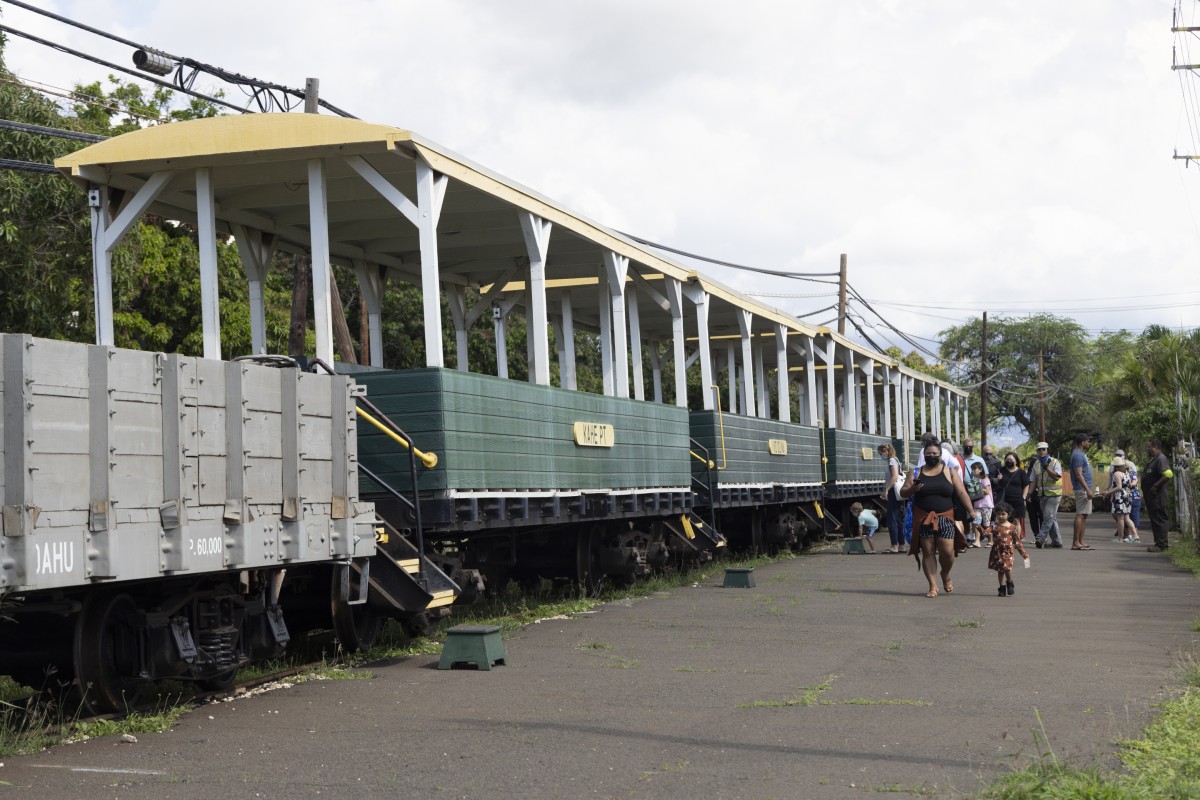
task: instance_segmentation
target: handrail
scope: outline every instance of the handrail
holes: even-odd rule
[[[828,462],[825,439],[825,427],[823,419],[817,419],[817,425],[821,446],[821,459],[823,475],[823,479],[822,483],[828,483],[829,479],[828,470]]]
[[[691,456],[700,461],[703,465],[704,463],[709,470],[715,468],[715,462],[712,461],[698,454],[694,451],[689,451]]]
[[[712,474],[715,464],[708,456],[708,450],[696,440],[689,437],[691,446],[702,452],[704,456],[699,459],[705,466],[705,481],[702,482],[694,476],[690,476],[692,481],[701,485],[707,491],[709,504],[711,529],[717,532],[716,521],[716,494],[713,484]],[[691,455],[697,455],[693,451]]]
[[[710,388],[716,390],[716,408],[718,416],[720,441],[722,452],[722,464],[719,469],[724,471],[727,467],[727,460],[723,424],[723,416],[721,406],[721,401],[720,386],[711,384]]]
[[[409,441],[399,435],[364,410],[356,404],[356,413],[384,434],[398,443],[415,455],[423,463],[425,467],[431,469],[437,466],[438,458],[436,454],[422,451]]]
[[[423,585],[427,584],[423,568],[425,557],[424,536],[416,461],[419,454],[426,467],[432,469],[437,463],[436,455],[419,451],[411,437],[401,429],[376,407],[362,396],[356,399],[355,412],[366,419],[384,433],[407,449],[409,456],[409,466],[413,497],[411,502],[360,463],[357,466],[385,490],[407,503],[412,511],[417,539],[418,563],[417,576]],[[338,375],[333,367],[321,359],[315,357],[310,363],[320,366],[332,375]],[[362,410],[360,404],[368,407],[388,424],[386,428],[381,422]]]

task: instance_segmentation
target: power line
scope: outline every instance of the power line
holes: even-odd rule
[[[0,77],[0,82],[20,86],[26,89],[88,105],[109,110],[130,117],[134,117],[158,123],[169,121],[165,119],[144,114],[114,105],[100,102],[90,96],[74,93],[67,90],[27,78],[19,80]]]
[[[275,106],[289,111],[306,98],[304,91],[246,76],[188,58],[175,56],[160,50],[124,38],[18,0],[7,0],[10,4],[131,47],[140,52],[161,56],[175,64],[174,84],[158,81],[139,72],[125,71],[144,79],[206,99],[213,100],[192,92],[191,87],[198,72],[204,72],[233,85],[250,88],[250,96],[258,105],[260,111],[269,111]],[[318,100],[318,105],[342,117],[357,118],[347,112],[323,100]],[[281,101],[275,93],[296,98],[296,101]],[[70,52],[67,48],[42,42],[65,52]],[[90,60],[97,60],[88,56],[77,54]],[[185,75],[184,68],[191,69],[190,73]],[[245,109],[229,106],[245,113]],[[36,41],[33,37],[18,33]],[[267,102],[261,99],[265,93]]]
[[[247,110],[222,100],[167,82],[65,46],[4,25],[0,25],[0,32],[10,33],[61,52],[116,70],[169,89],[182,91],[187,94],[214,104],[224,106],[240,113],[248,113]]]
[[[656,249],[704,262],[741,270],[748,271],[780,277],[811,281],[818,283],[836,284],[836,281],[814,279],[826,277],[838,277],[839,273],[793,273],[743,265],[716,259],[692,253],[648,240],[631,234],[618,231],[619,234],[640,244],[652,247]]]
[[[105,140],[109,137],[96,134],[61,129],[0,119],[0,128],[35,135],[42,135],[94,143]]]
[[[56,168],[52,165],[4,158],[0,158],[0,169],[6,169],[18,171],[23,171],[39,173],[53,173],[58,174]]]

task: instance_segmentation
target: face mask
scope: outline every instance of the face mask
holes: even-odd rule
[[[1016,462],[1011,460],[1007,460],[1005,465],[1011,468],[1016,466]]]
[[[932,466],[937,464],[941,461],[940,455],[926,454],[925,457],[925,464]]]
[[[967,445],[969,446],[965,446],[965,454],[968,455],[972,455],[973,451],[973,446]]]

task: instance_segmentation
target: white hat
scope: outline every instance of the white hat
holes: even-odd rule
[[[1035,449],[1044,449],[1048,450],[1049,448],[1048,442],[1038,442]]]
[[[1111,464],[1114,468],[1115,467],[1125,466],[1125,459],[1121,455],[1117,455],[1112,459]]]

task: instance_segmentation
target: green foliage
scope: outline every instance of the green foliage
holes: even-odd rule
[[[1105,394],[1102,407],[1109,427],[1122,432],[1121,444],[1140,444],[1154,437],[1169,444],[1181,438],[1194,438],[1200,430],[1197,401],[1200,391],[1200,330],[1184,333],[1171,332],[1158,326],[1151,326],[1124,348],[1103,375]]]
[[[982,320],[976,320],[941,331],[941,355],[951,363],[951,376],[956,384],[982,388],[986,377],[988,420],[978,420],[979,403],[969,404],[970,428],[1017,426],[1031,438],[1040,437],[1040,400],[1045,404],[1046,438],[1053,452],[1068,450],[1076,432],[1097,430],[1100,398],[1094,384],[1107,356],[1088,339],[1082,327],[1072,320],[1044,314],[1020,318],[1000,317],[988,320],[987,361],[983,363]],[[1043,363],[1042,391],[1039,395],[1039,352]]]

